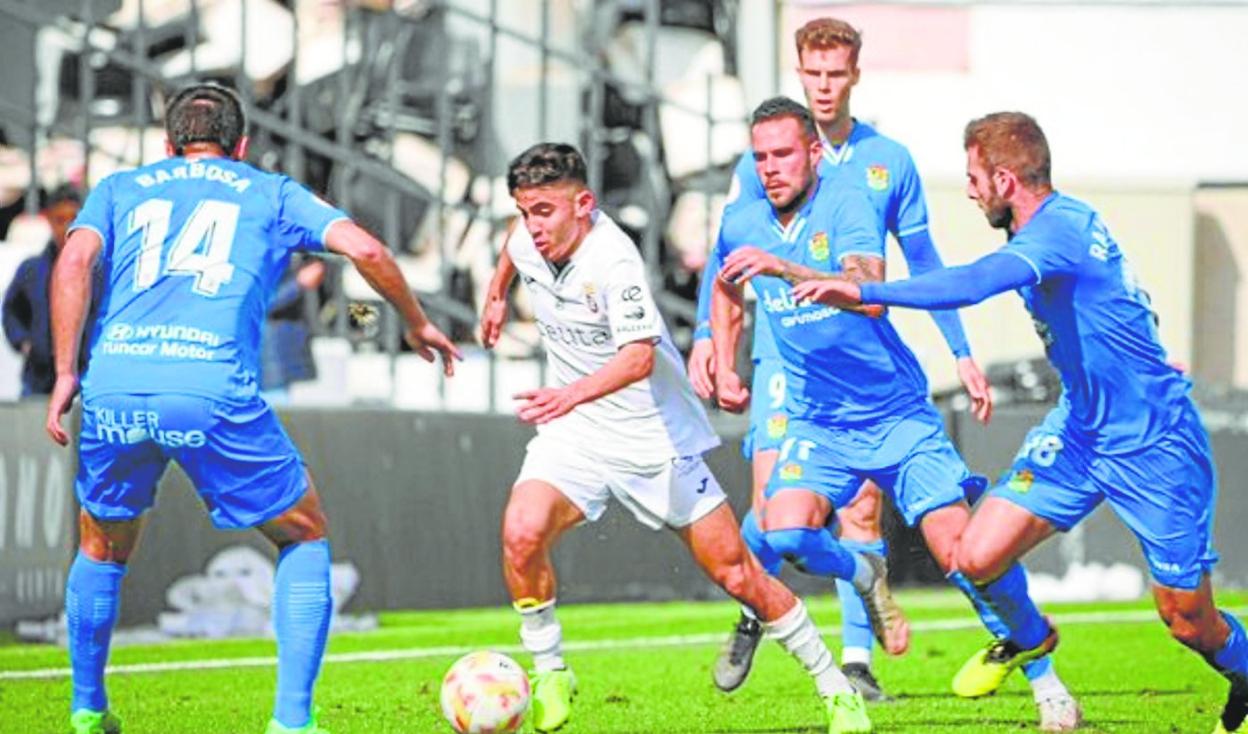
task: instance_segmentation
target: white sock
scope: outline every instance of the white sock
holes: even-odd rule
[[[861,664],[866,665],[869,669],[872,659],[872,652],[870,649],[861,647],[847,647],[842,648],[841,661],[842,667],[851,664]]]
[[[799,599],[792,609],[777,620],[763,623],[770,637],[777,640],[786,650],[798,660],[814,679],[819,694],[825,698],[837,693],[853,692],[852,685],[836,665],[833,656],[808,615],[803,603]]]
[[[555,599],[544,602],[519,604],[513,605],[521,616],[520,636],[524,649],[532,655],[535,672],[540,673],[567,667],[562,656],[562,631],[561,626],[555,616]]]
[[[1033,691],[1034,698],[1037,702],[1047,698],[1070,695],[1067,688],[1057,675],[1055,668],[1051,667],[1047,672],[1035,679],[1029,681]]]

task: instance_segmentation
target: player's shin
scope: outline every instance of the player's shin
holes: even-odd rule
[[[126,565],[108,562],[98,562],[79,552],[71,566],[67,581],[65,602],[68,639],[68,649],[72,671],[72,694],[71,711],[88,710],[101,713],[109,709],[104,680],[104,672],[109,652],[112,632],[119,614],[121,584],[126,572]]]
[[[793,607],[777,619],[763,623],[768,635],[781,644],[811,675],[821,696],[828,697],[853,690],[849,681],[835,664],[834,657],[819,633],[802,602],[798,599]]]
[[[330,590],[330,550],[327,540],[322,540],[290,544],[280,551],[275,575],[273,605],[273,622],[278,648],[277,688],[273,719],[284,727],[295,728],[306,726],[310,720],[313,688],[321,665],[332,614],[332,600]]]

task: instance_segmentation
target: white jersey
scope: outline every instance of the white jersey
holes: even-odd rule
[[[720,444],[690,384],[680,354],[674,346],[647,285],[643,263],[634,242],[604,213],[595,211],[593,227],[562,269],[557,269],[539,254],[526,228],[518,226],[508,240],[507,249],[522,280],[531,295],[537,324],[547,354],[552,386],[563,387],[603,368],[628,342],[656,341],[654,368],[650,376],[603,397],[576,407],[573,411],[537,428],[544,438],[554,438],[613,465],[646,470],[679,457],[700,455]]]

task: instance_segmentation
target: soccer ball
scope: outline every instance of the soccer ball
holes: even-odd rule
[[[440,697],[443,714],[454,730],[460,734],[510,734],[520,729],[528,709],[530,697],[530,686],[528,676],[520,665],[507,656],[489,651],[478,651],[460,658],[448,671],[443,680]]]

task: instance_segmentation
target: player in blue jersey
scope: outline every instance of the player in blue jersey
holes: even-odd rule
[[[888,491],[907,524],[918,527],[939,566],[972,601],[986,627],[1011,646],[1010,669],[1031,661],[1043,666],[1032,679],[1043,729],[1068,730],[1078,724],[1078,707],[1053,670],[1047,655],[1057,643],[1056,632],[1029,599],[1024,569],[1012,562],[996,580],[977,588],[954,566],[959,540],[971,517],[965,494],[983,480],[971,475],[944,430],[943,419],[930,403],[924,373],[887,318],[867,318],[791,296],[790,285],[835,273],[852,282],[878,283],[884,280],[883,236],[866,195],[856,187],[837,186],[815,173],[821,147],[807,110],[784,97],[760,104],[752,119],[752,151],[769,199],[728,211],[721,232],[722,270],[715,282],[712,309],[716,393],[726,409],[741,409],[750,398],[735,370],[736,343],[741,331],[741,283],[749,279],[772,330],[789,385],[785,408],[790,423],[776,466],[766,488],[757,556],[773,574],[785,559],[807,572],[849,580],[862,593],[884,648],[890,649],[897,611],[864,585],[863,566],[879,564],[878,555],[845,549],[823,525],[829,512],[852,499],[866,478]]]
[[[459,351],[425,316],[385,246],[291,179],[243,164],[247,146],[245,112],[236,94],[222,87],[201,83],[176,94],[165,109],[168,160],[109,176],[91,193],[77,219],[52,278],[52,313],[57,375],[47,412],[46,431],[61,446],[71,439],[61,421],[79,387],[76,360],[96,262],[102,270],[101,313],[89,336],[90,360],[82,385],[83,411],[76,493],[81,506],[79,551],[69,571],[65,599],[72,678],[71,727],[75,734],[116,734],[122,723],[109,707],[103,676],[123,578],[159,479],[171,459],[191,477],[217,528],[257,528],[280,549],[275,578],[273,623],[278,646],[276,699],[267,734],[325,734],[310,703],[330,621],[330,561],[325,514],[302,457],[258,392],[260,332],[271,294],[293,251],[326,249],[348,257],[370,284],[397,308],[407,322],[406,340],[428,361],[440,354],[448,377]],[[176,722],[161,722],[165,731],[182,729]]]
[[[1091,207],[1052,189],[1049,146],[1039,125],[1026,114],[1005,111],[972,121],[965,130],[969,197],[977,202],[993,227],[1006,230],[1010,238],[1003,247],[973,263],[889,284],[857,284],[834,280],[813,281],[795,288],[794,295],[832,304],[872,303],[931,309],[966,306],[1012,289],[1020,293],[1064,388],[1058,407],[1026,439],[1010,471],[986,498],[963,535],[956,563],[978,585],[994,580],[1006,566],[1057,531],[1067,531],[1105,500],[1138,538],[1153,577],[1155,604],[1174,638],[1199,653],[1230,682],[1230,693],[1215,732],[1240,732],[1248,707],[1248,644],[1241,621],[1214,605],[1209,572],[1218,558],[1211,545],[1215,489],[1210,443],[1190,394],[1190,380],[1169,364],[1157,336],[1149,303],[1106,225]],[[969,660],[967,670],[990,682],[999,675],[995,646]]]
[[[851,92],[859,79],[857,60],[861,45],[860,33],[843,20],[825,17],[812,20],[797,31],[795,39],[799,61],[798,74],[824,146],[819,174],[840,183],[861,186],[866,192],[881,226],[897,240],[911,272],[919,274],[943,265],[930,236],[924,189],[907,148],[850,115]],[[758,503],[784,437],[787,420],[784,409],[785,378],[766,319],[756,317],[752,350],[753,368],[750,427],[742,450],[754,467],[754,500]],[[848,583],[838,580],[837,589],[843,611],[842,668],[869,700],[887,700],[871,670],[872,634],[863,602]],[[888,555],[880,528],[881,502],[879,489],[868,480],[855,500],[837,512],[841,542],[852,549]],[[957,362],[957,372],[970,397],[975,415],[987,423],[992,407],[988,383],[974,361],[957,312],[952,310],[932,314]],[[745,609],[713,668],[716,685],[730,692],[745,681],[761,634],[760,626]],[[702,278],[698,307],[698,328],[689,361],[690,377],[702,398],[710,398],[712,387],[709,315],[713,278],[722,265],[712,254]],[[745,152],[734,170],[729,208],[767,199],[751,153]],[[757,518],[744,518],[747,539],[756,538]]]

